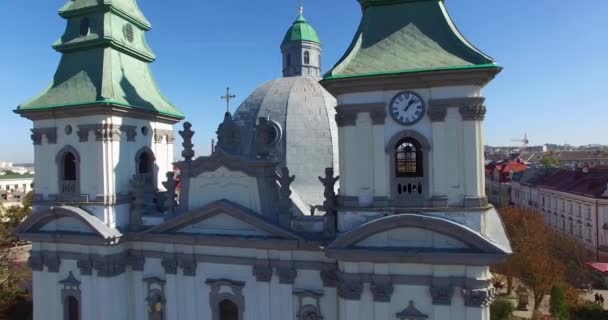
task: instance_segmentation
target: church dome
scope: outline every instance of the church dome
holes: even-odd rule
[[[301,42],[303,41],[312,42],[320,45],[321,43],[317,33],[310,23],[306,20],[301,13],[293,24],[288,30],[281,45],[284,45],[290,42]]]
[[[337,127],[334,119],[337,100],[319,84],[318,78],[310,76],[297,76],[280,78],[263,83],[244,101],[235,113],[234,119],[239,130],[240,139],[238,154],[249,157],[256,157],[255,130],[259,118],[270,118],[274,123],[280,126],[281,137],[275,145],[275,154],[281,166],[285,166],[289,168],[291,174],[297,176],[291,188],[306,206],[320,206],[323,202],[323,185],[319,182],[318,177],[323,175],[325,168],[332,167],[338,172],[338,154]]]

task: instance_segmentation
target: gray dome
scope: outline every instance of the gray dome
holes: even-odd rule
[[[258,118],[270,116],[271,120],[279,124],[282,129],[282,137],[276,145],[276,155],[282,166],[286,166],[296,178],[291,188],[301,199],[306,205],[319,206],[323,203],[323,186],[318,180],[317,176],[323,176],[325,168],[332,167],[338,172],[338,135],[334,117],[337,100],[318,83],[318,78],[307,76],[281,78],[269,81],[260,86],[243,102],[234,115],[234,119],[239,130],[240,141],[238,153],[250,157],[255,157],[255,129]]]

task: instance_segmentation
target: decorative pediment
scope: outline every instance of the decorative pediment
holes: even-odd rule
[[[443,218],[414,214],[401,214],[381,218],[361,225],[350,231],[343,234],[328,246],[326,251],[328,256],[342,260],[390,262],[446,263],[484,264],[498,262],[505,258],[508,253],[504,252],[500,247],[478,232],[460,224]]]
[[[47,210],[35,213],[28,217],[17,229],[17,233],[21,239],[31,241],[66,241],[72,238],[77,238],[85,242],[97,242],[106,243],[122,236],[120,232],[107,226],[95,216],[80,208],[68,206],[59,206],[57,207],[52,207]]]
[[[218,147],[210,156],[204,157],[200,157],[191,162],[181,162],[176,164],[182,171],[186,171],[189,177],[195,177],[205,172],[212,172],[221,167],[225,167],[232,171],[237,171],[242,172],[250,176],[258,177],[263,176],[274,176],[275,171],[278,164],[277,162],[265,160],[258,160],[246,158],[239,156],[230,154]]]
[[[182,215],[164,224],[146,231],[145,235],[188,236],[224,237],[256,239],[254,238],[266,239],[302,240],[299,236],[265,219],[258,214],[242,206],[227,200],[220,200],[212,203],[204,207]]]

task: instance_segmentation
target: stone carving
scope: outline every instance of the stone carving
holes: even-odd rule
[[[327,268],[320,270],[320,274],[323,284],[324,287],[337,287],[339,282],[339,277],[338,273],[336,269],[332,269]]]
[[[77,261],[77,267],[79,268],[81,276],[82,275],[92,275],[93,266],[93,262],[90,257],[87,256]]]
[[[127,256],[126,261],[127,265],[129,265],[133,271],[144,271],[145,259],[145,258],[142,254],[138,254],[133,252],[129,252]]]
[[[324,194],[325,200],[323,203],[323,207],[327,214],[332,214],[336,212],[337,206],[337,200],[335,191],[334,187],[336,182],[339,180],[339,176],[334,177],[334,168],[325,168],[325,177],[318,177],[319,181],[324,185]]]
[[[396,317],[400,319],[401,320],[422,320],[427,319],[430,317],[429,316],[423,313],[415,307],[414,303],[411,299],[408,306],[408,307],[402,311],[396,314]]]
[[[281,211],[287,211],[291,206],[291,202],[290,197],[292,193],[290,187],[295,179],[295,175],[290,176],[289,168],[285,167],[281,167],[281,173],[275,173],[275,179],[279,182],[280,186],[279,193],[279,207]]]
[[[484,104],[483,106],[483,101],[480,102],[463,106],[462,105],[459,109],[461,115],[463,120],[473,120],[477,121],[484,120],[484,119],[486,112],[486,108]]]
[[[451,301],[453,294],[453,287],[448,285],[445,286],[432,286],[430,289],[431,294],[433,302],[432,301],[433,305],[451,305]]]
[[[447,107],[443,106],[435,106],[431,105],[428,109],[427,113],[432,123],[433,122],[439,122],[444,121],[447,114]]]
[[[55,127],[52,127],[48,128],[37,128],[31,129],[32,135],[31,133],[31,138],[33,142],[34,145],[38,145],[42,144],[42,137],[46,135],[47,141],[50,144],[56,144],[57,142],[57,128]]]
[[[267,158],[272,155],[273,148],[276,143],[280,138],[279,133],[276,128],[273,124],[270,119],[262,117],[258,118],[258,123],[256,127],[256,147],[257,155],[262,158]]]
[[[338,285],[338,296],[343,299],[348,300],[360,300],[363,289],[363,285],[360,279],[341,279]]]
[[[130,182],[130,187],[132,196],[132,200],[129,221],[129,231],[139,231],[142,226],[142,217],[144,213],[145,207],[145,192],[147,185],[144,175],[133,175],[133,176]]]
[[[164,293],[165,281],[159,278],[151,277],[143,280],[147,286],[147,295],[146,300],[147,306],[148,320],[165,320],[165,311],[166,301]]]
[[[350,126],[354,126],[356,123],[356,121],[358,114],[357,112],[349,112],[337,107],[336,110],[337,112],[335,116],[335,120],[338,127]]]
[[[35,254],[31,252],[29,257],[28,260],[28,267],[33,271],[43,271],[43,259],[41,254]]]
[[[245,301],[244,297],[242,293],[245,283],[243,282],[224,279],[209,279],[205,281],[211,288],[209,299],[212,316],[211,320],[220,320],[220,303],[225,300],[228,300],[236,305],[238,312],[237,319],[241,320],[244,319]]]
[[[154,134],[154,138],[156,143],[161,143],[166,140],[169,144],[174,142],[175,138],[172,130],[155,129]]]
[[[121,274],[125,272],[127,263],[125,254],[117,254],[113,255],[103,256],[98,256],[94,258],[93,264],[94,268],[97,272],[97,276],[102,277],[113,277]]]
[[[383,125],[385,122],[386,115],[386,111],[383,109],[379,109],[381,110],[374,110],[370,112],[370,116],[372,120],[372,125]]]
[[[120,130],[117,128],[112,124],[104,123],[105,124],[98,125],[94,132],[95,132],[96,140],[99,141],[119,141],[120,139]]]
[[[126,125],[121,125],[119,129],[127,134],[127,141],[131,142],[136,141],[137,132],[137,128],[136,126]],[[87,131],[87,135],[88,137],[88,133]]]
[[[295,279],[297,276],[297,270],[292,267],[280,267],[278,268],[277,269],[277,273],[279,278],[279,282],[282,284],[293,284]]]
[[[163,258],[161,263],[164,269],[166,274],[170,274],[173,275],[177,274],[177,270],[178,264],[177,260],[173,257],[166,257],[168,258]]]
[[[476,307],[480,308],[489,306],[492,300],[493,296],[493,292],[489,287],[484,289],[463,289],[463,293],[466,306],[472,307]]]
[[[163,182],[162,183],[166,190],[164,205],[164,209],[167,210],[167,214],[168,218],[173,218],[175,215],[175,207],[177,206],[176,197],[176,191],[177,183],[174,178],[174,172],[167,172],[166,175],[167,181]]]
[[[256,278],[256,281],[261,282],[267,282],[271,281],[273,270],[272,272],[272,267],[271,267],[267,265],[255,265],[252,270],[253,274]]]
[[[224,117],[224,121],[219,125],[217,131],[216,130],[218,141],[216,146],[225,150],[230,150],[236,147],[239,141],[238,136],[238,129],[230,113],[226,112]]]
[[[184,276],[192,276],[190,277],[196,276],[197,262],[195,258],[190,256],[186,257],[182,257],[180,260],[180,264]]]
[[[43,260],[44,262],[45,267],[46,266],[49,273],[55,273],[59,272],[59,269],[61,261],[60,258],[56,255],[52,254],[49,254],[45,255]]]
[[[393,284],[388,280],[386,281],[373,281],[370,286],[371,291],[375,302],[390,302],[394,289]]]
[[[181,131],[179,133],[183,140],[182,146],[184,148],[181,154],[185,162],[191,162],[195,154],[193,148],[194,146],[192,142],[192,138],[195,132],[191,130],[192,124],[186,121],[183,126],[184,129]]]
[[[320,308],[320,300],[323,296],[323,291],[300,290],[296,290],[293,294],[297,297],[298,303],[297,320],[318,320],[323,319]]]

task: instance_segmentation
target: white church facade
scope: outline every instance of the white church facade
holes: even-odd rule
[[[182,158],[173,162],[174,126],[185,117],[160,94],[148,67],[155,58],[144,38],[150,26],[134,0],[70,0],[59,12],[68,21],[65,33],[53,47],[63,56],[49,89],[18,107],[16,113],[33,121],[32,135],[36,167],[34,213],[18,228],[20,238],[33,242],[29,265],[33,271],[34,319],[39,320],[159,320],[163,319],[258,320],[489,320],[489,304],[494,296],[489,265],[501,262],[512,252],[500,218],[484,194],[482,123],[486,111],[482,89],[502,69],[460,35],[446,11],[443,0],[359,0],[363,14],[361,24],[343,58],[321,77],[321,41],[301,12],[281,43],[284,77],[261,84],[232,115],[229,111],[217,129],[218,141],[211,156],[195,157],[192,141],[194,126],[187,121],[180,126]]]

